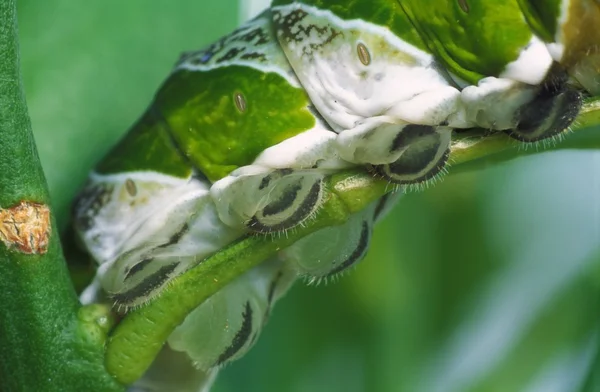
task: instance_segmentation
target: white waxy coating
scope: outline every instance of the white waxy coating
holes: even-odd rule
[[[552,64],[553,60],[545,44],[537,37],[533,36],[527,46],[521,50],[518,59],[506,65],[505,69],[498,77],[504,78],[532,85],[536,85],[542,83],[548,72]]]
[[[297,168],[301,169],[310,168],[317,166],[322,169],[342,169],[351,166],[351,164],[340,159],[336,150],[335,141],[338,135],[331,131],[327,130],[322,126],[318,124],[312,129],[301,133],[265,150],[257,157],[253,163],[254,166],[261,166],[271,168]]]
[[[390,123],[438,124],[461,110],[459,93],[435,67],[433,57],[393,35],[389,29],[359,20],[342,20],[331,12],[300,4],[274,7],[277,32],[284,51],[315,106],[335,131],[342,132],[354,129],[359,123],[364,130],[364,121],[377,116],[388,116]],[[291,28],[284,23],[285,17],[299,10],[308,13]],[[368,65],[356,52],[360,44],[370,52]],[[317,26],[310,29],[306,26]]]
[[[191,197],[200,197],[208,192],[209,186],[203,183],[186,179],[181,179],[155,172],[130,172],[120,174],[102,175],[95,173],[91,174],[84,190],[81,195],[75,208],[75,224],[87,249],[100,264],[112,260],[128,246],[133,237],[146,237],[159,228],[145,225],[146,220],[156,212],[174,205]],[[131,195],[127,188],[130,183],[134,183],[136,190],[135,195]]]
[[[492,77],[488,77],[480,80],[477,86],[469,86],[462,90],[461,97],[467,109],[467,120],[471,121],[481,127],[490,129],[501,130],[515,128],[518,120],[516,114],[522,106],[530,102],[535,98],[537,91],[537,86],[532,86],[512,80]]]

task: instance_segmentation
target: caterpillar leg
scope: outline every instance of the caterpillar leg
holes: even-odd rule
[[[332,171],[352,165],[338,158],[335,147],[337,133],[321,128],[307,131],[267,149],[256,158],[252,165],[241,167],[215,183],[210,190],[220,216],[223,222],[233,227],[246,227],[253,231],[265,233],[283,231],[302,223],[316,212],[322,201],[325,176]]]
[[[396,199],[393,197],[375,202],[364,210],[351,216],[345,224],[339,226],[324,228],[298,241],[293,245],[282,251],[283,258],[292,265],[300,276],[307,277],[311,282],[331,277],[351,267],[363,259],[367,252],[370,243],[374,221],[385,208],[386,203]]]
[[[168,343],[172,350],[186,353],[197,368],[204,371],[219,367],[244,355],[256,341],[275,303],[289,288],[296,278],[295,272],[279,259],[272,259],[250,270],[213,295],[186,317],[183,323],[175,329],[168,339]]]
[[[216,204],[221,220],[232,227],[246,227],[253,231],[265,233],[282,231],[293,227],[303,222],[316,212],[322,201],[324,188],[324,174],[314,170],[272,169],[259,166],[247,166],[234,171],[227,177],[215,183],[211,188],[211,195]]]
[[[507,131],[510,136],[524,142],[533,142],[549,138],[559,134],[568,128],[576,118],[581,109],[583,102],[582,96],[580,92],[566,83],[566,77],[565,80],[551,80],[547,81],[542,85],[533,101],[521,108],[517,115],[517,123],[516,127]]]
[[[481,127],[505,131],[512,137],[524,142],[534,142],[553,137],[559,134],[569,127],[581,109],[582,101],[581,94],[567,83],[566,74],[559,70],[551,71],[541,85],[531,85],[508,79],[490,77],[482,79],[477,86],[466,87],[462,92],[462,99],[466,107],[467,118]]]
[[[423,182],[437,175],[444,167],[448,156],[452,129],[448,127],[405,123],[401,124],[382,124],[374,127],[370,126],[376,121],[371,120],[369,126],[348,131],[342,132],[337,140],[340,150],[344,151],[343,155],[357,162],[369,165],[373,171],[392,182],[400,184],[407,184]]]
[[[401,152],[400,157],[390,164],[378,165],[373,166],[374,171],[390,181],[399,184],[411,184],[424,182],[438,175],[444,168],[449,155],[451,138],[451,129],[446,127],[419,126],[414,125],[404,129],[395,140],[394,146],[396,150]]]

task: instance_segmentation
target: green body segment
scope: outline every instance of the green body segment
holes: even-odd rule
[[[530,41],[532,34],[522,15],[516,0],[497,1],[492,8],[487,1],[464,1],[430,0],[425,7],[422,0],[397,0],[427,44],[428,48],[447,68],[452,73],[471,84],[475,84],[484,77],[501,75],[508,63],[517,59],[521,51]]]
[[[251,164],[256,157],[267,148],[307,130],[315,126],[315,118],[308,108],[309,100],[303,89],[293,86],[279,74],[248,67],[232,65],[217,68],[207,71],[196,71],[180,70],[169,78],[158,93],[156,101],[171,130],[173,138],[193,164],[213,182],[225,176],[236,168]]]
[[[179,178],[188,178],[192,173],[192,167],[179,150],[173,141],[169,128],[155,106],[153,104],[148,111],[138,120],[126,135],[105,157],[96,168],[96,171],[102,174],[115,174],[133,171],[153,171]]]
[[[151,171],[182,178],[188,178],[195,169],[214,182],[224,177],[237,168],[251,164],[259,154],[268,148],[314,127],[317,121],[309,109],[310,101],[305,91],[283,75],[286,70],[265,68],[258,60],[253,66],[235,60],[230,62],[224,61],[215,66],[195,69],[179,68],[167,79],[156,95],[150,109],[95,169],[101,174],[114,174],[136,171]]]
[[[553,42],[558,28],[558,21],[561,11],[561,7],[563,0],[518,0],[522,13],[533,32],[546,42]]]
[[[287,0],[274,0],[271,6],[279,6],[288,5],[293,3],[302,4],[315,7],[322,10],[328,10],[340,18],[346,20],[358,20],[375,24],[389,29],[395,36],[400,38],[404,41],[422,50],[426,51],[427,47],[414,27],[411,22],[403,11],[398,1],[382,0],[361,1],[355,0],[303,0],[299,1]]]

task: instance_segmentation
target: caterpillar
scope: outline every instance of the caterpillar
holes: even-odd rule
[[[162,292],[171,280],[245,234],[283,233],[309,220],[323,203],[326,177],[345,169],[360,167],[401,187],[428,182],[444,173],[454,132],[475,127],[504,133],[527,144],[557,138],[571,125],[581,108],[583,97],[600,93],[600,30],[591,28],[600,22],[600,4],[593,0],[514,0],[498,2],[430,0],[426,6],[419,0],[273,0],[271,7],[227,36],[199,51],[184,53],[146,111],[123,138],[96,166],[74,204],[74,228],[82,244],[99,265],[95,283],[84,293],[83,302],[107,298],[126,308],[143,304]],[[367,252],[374,222],[400,198],[388,195],[353,217],[343,226],[320,230],[282,251],[278,256],[238,278],[194,311],[169,339],[169,350],[185,355],[208,379],[220,366],[244,354],[255,341],[273,305],[300,275],[315,281],[338,273],[359,262]]]

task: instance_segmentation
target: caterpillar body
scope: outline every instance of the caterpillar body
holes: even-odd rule
[[[144,115],[93,171],[74,205],[74,226],[85,247],[99,265],[95,284],[84,294],[84,302],[104,296],[126,307],[141,305],[165,289],[169,281],[242,236],[253,233],[281,233],[312,218],[323,202],[325,178],[346,168],[361,167],[400,186],[423,183],[442,174],[450,150],[453,131],[476,127],[502,132],[526,143],[554,138],[568,128],[578,114],[584,95],[600,93],[600,30],[586,27],[600,23],[600,4],[592,0],[516,0],[492,3],[488,2],[431,0],[426,7],[419,0],[305,0],[301,1],[275,0],[269,9],[207,48],[183,54]],[[241,276],[194,311],[169,339],[169,350],[185,356],[209,379],[219,366],[242,355],[254,343],[274,303],[300,275],[316,280],[340,272],[359,261],[366,253],[374,223],[399,197],[387,196],[350,219],[345,225],[316,232],[286,249],[275,258]]]

